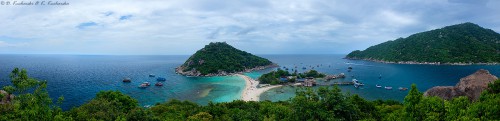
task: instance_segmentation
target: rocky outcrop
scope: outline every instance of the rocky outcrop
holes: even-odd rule
[[[1,95],[3,96],[0,101],[0,104],[5,104],[9,103],[13,100],[15,96],[12,94],[10,94],[3,90],[0,90],[0,95]]]
[[[455,97],[462,96],[466,95],[463,92],[459,90],[453,86],[437,86],[428,90],[423,94],[426,96],[437,96],[443,98],[441,99],[449,100]]]
[[[486,89],[490,83],[491,83],[498,79],[496,76],[490,74],[488,70],[480,69],[473,74],[466,77],[460,79],[460,83],[459,81],[456,86],[437,86],[432,88],[428,90],[424,93],[424,96],[437,96],[443,98],[441,99],[449,100],[455,97],[462,96],[466,96],[471,100],[477,100],[479,97],[482,91]]]
[[[227,76],[231,75],[238,74],[245,72],[249,72],[254,71],[266,69],[268,68],[279,67],[277,64],[273,63],[272,64],[264,66],[259,66],[254,68],[246,69],[245,70],[240,72],[230,73],[224,71],[220,71],[217,73],[211,73],[204,75],[202,74],[194,68],[189,71],[183,71],[187,67],[183,66],[177,67],[175,70],[177,74],[179,74],[187,76]]]

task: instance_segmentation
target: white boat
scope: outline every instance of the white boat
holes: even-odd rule
[[[376,85],[377,88],[381,88],[383,86],[376,84]]]
[[[408,89],[409,88],[402,87],[397,88],[401,91],[404,91]]]
[[[359,86],[363,86],[364,84],[359,82],[358,80],[354,79],[352,81],[355,87],[358,88]]]
[[[138,86],[140,87],[138,88],[145,88],[150,86],[150,83],[148,82],[144,82]]]
[[[385,89],[390,90],[392,90],[392,87],[385,86]]]

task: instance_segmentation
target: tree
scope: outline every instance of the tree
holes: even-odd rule
[[[416,121],[422,120],[423,115],[421,110],[419,109],[417,105],[419,104],[422,99],[423,95],[422,93],[418,91],[415,84],[412,84],[411,89],[408,94],[404,99],[404,105],[406,114],[408,118],[411,118],[408,120],[418,120]]]

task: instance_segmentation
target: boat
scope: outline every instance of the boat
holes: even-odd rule
[[[305,67],[301,68],[304,70],[307,68]]]
[[[409,88],[402,87],[397,88],[401,91],[404,91],[408,89]]]
[[[392,87],[385,86],[384,88],[388,90],[392,90]]]
[[[383,86],[376,84],[376,85],[377,88],[381,88]]]
[[[154,85],[157,86],[162,86],[164,85],[160,82],[158,82]]]
[[[138,86],[140,87],[138,88],[145,88],[150,86],[150,83],[148,82],[144,82]]]
[[[353,69],[350,65],[348,68],[349,70],[352,69]]]
[[[382,75],[380,73],[379,79],[383,78],[382,77]]]
[[[128,83],[132,81],[131,80],[130,78],[124,78],[123,81],[124,82]]]
[[[166,81],[166,78],[160,77],[159,78],[158,76],[157,81]]]
[[[149,77],[155,77],[155,75],[153,74],[149,74]]]
[[[359,82],[358,80],[354,79],[352,81],[355,87],[358,88],[360,86],[364,86],[364,84]]]

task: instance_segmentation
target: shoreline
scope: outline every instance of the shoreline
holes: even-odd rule
[[[269,86],[261,88],[257,88],[257,86],[259,83],[259,82],[247,76],[240,74],[235,74],[235,75],[240,77],[244,79],[245,81],[245,88],[242,92],[241,96],[241,100],[246,101],[260,101],[260,95],[265,92],[269,90],[275,88],[283,86],[281,85],[277,85]]]
[[[425,62],[407,61],[400,61],[396,62],[390,61],[385,61],[373,59],[365,59],[351,58],[347,58],[347,57],[343,59],[354,60],[362,60],[376,62],[390,64],[400,64],[417,65],[500,65],[500,63],[464,63],[466,62],[460,63],[450,63],[432,62]]]
[[[253,71],[262,70],[270,68],[279,67],[279,65],[275,63],[273,63],[268,65],[262,66],[258,66],[253,68],[247,69],[246,69],[243,71],[238,72],[228,73],[224,71],[217,73],[211,73],[204,75],[203,75],[199,72],[195,70],[187,71],[183,71],[185,67],[181,65],[181,66],[175,68],[176,75],[177,74],[179,74],[184,76],[199,77],[204,77],[221,76],[229,76],[241,74],[245,72],[249,72]]]

